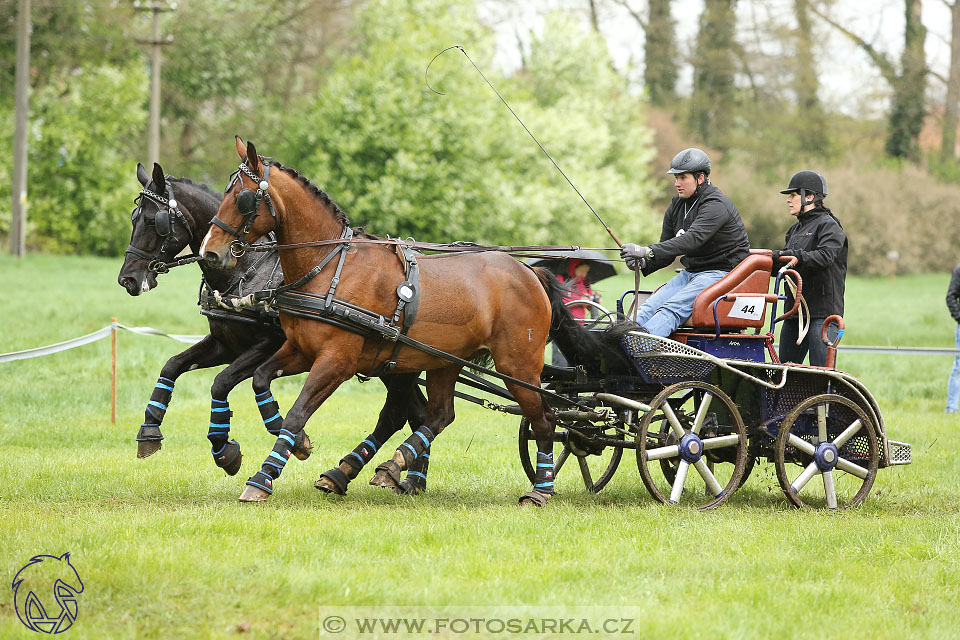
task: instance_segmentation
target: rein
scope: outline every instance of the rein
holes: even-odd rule
[[[584,248],[572,245],[562,246],[545,245],[519,246],[483,245],[468,241],[458,241],[451,243],[439,243],[421,242],[391,238],[353,238],[350,243],[359,244],[375,244],[406,247],[426,251],[453,253],[462,253],[496,251],[529,258],[556,258],[556,255],[535,253],[547,251],[576,251]],[[261,251],[282,250],[332,245],[341,243],[342,239],[331,239],[288,244],[268,243],[251,244],[234,242],[231,247],[234,256],[239,257],[247,250],[257,252]],[[590,250],[605,251],[619,251],[619,248],[586,248]]]

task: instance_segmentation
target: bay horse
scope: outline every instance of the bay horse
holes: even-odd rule
[[[228,270],[214,269],[200,262],[203,278],[200,303],[211,332],[199,342],[169,359],[163,367],[145,411],[144,421],[138,434],[138,458],[148,457],[161,448],[162,434],[160,428],[171,400],[175,382],[184,372],[228,364],[215,378],[211,391],[210,439],[215,463],[231,476],[239,471],[242,455],[236,440],[228,441],[230,418],[228,394],[282,345],[285,339],[275,315],[261,309],[242,311],[221,309],[212,298],[212,290],[234,297],[281,283],[283,277],[276,252],[249,253]],[[132,215],[133,234],[117,281],[133,297],[157,287],[157,274],[163,272],[188,245],[196,255],[202,238],[216,213],[222,198],[205,185],[166,175],[159,164],[154,164],[151,177],[138,162],[137,178],[142,188]],[[372,436],[384,442],[408,421],[416,428],[422,423],[426,400],[419,389],[415,375],[385,377],[387,398]],[[270,393],[260,393],[255,398],[267,431],[277,437],[281,420],[278,404]],[[415,493],[426,487],[426,464],[420,464],[400,485],[404,492]],[[292,451],[300,459],[307,459],[312,448],[305,432]]]
[[[464,360],[489,352],[497,371],[530,386],[507,380],[506,385],[530,424],[538,446],[538,474],[532,490],[521,496],[521,502],[543,506],[553,493],[553,424],[537,391],[553,312],[564,307],[559,295],[549,296],[552,276],[545,270],[534,270],[508,255],[496,252],[477,252],[419,257],[419,284],[412,286],[396,246],[351,228],[347,216],[326,193],[292,169],[260,157],[251,141],[245,145],[238,135],[235,149],[241,161],[200,249],[204,261],[217,269],[234,266],[236,242],[249,243],[275,231],[286,285],[296,285],[294,298],[324,300],[349,316],[356,308],[387,319],[399,312],[402,284],[414,289],[418,307],[407,337]],[[423,425],[398,448],[392,458],[379,466],[372,484],[395,485],[398,473],[429,452],[431,442],[454,419],[453,392],[463,361],[453,362],[434,353],[387,341],[382,336],[353,332],[343,323],[330,324],[297,314],[292,307],[278,304],[286,341],[254,374],[254,388],[265,387],[281,372],[309,372],[304,387],[283,420],[283,431],[259,472],[249,479],[239,501],[265,501],[272,493],[294,441],[310,417],[341,384],[358,373],[371,374],[392,357],[394,373],[426,372],[427,417]],[[308,241],[330,241],[335,244],[290,248],[283,246]]]

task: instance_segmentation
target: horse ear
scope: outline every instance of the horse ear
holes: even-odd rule
[[[166,189],[164,173],[161,166],[157,163],[154,163],[152,175],[155,189],[157,193],[162,194],[164,193]]]
[[[245,146],[242,140],[239,135],[235,135],[236,150],[240,159],[242,160],[245,158],[246,154]]]
[[[149,181],[149,178],[143,165],[138,162],[137,167],[137,177],[142,186],[146,186]]]
[[[246,151],[247,165],[250,167],[251,171],[258,172],[260,168],[259,156],[258,155],[254,144],[251,140],[247,142]]]

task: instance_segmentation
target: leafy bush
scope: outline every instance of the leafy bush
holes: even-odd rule
[[[359,19],[358,53],[336,60],[318,97],[289,122],[284,148],[272,154],[313,178],[347,211],[354,223],[364,223],[374,233],[436,241],[469,240],[515,244],[611,244],[601,226],[458,50],[450,50],[432,64],[429,83],[447,95],[437,95],[424,86],[424,68],[435,54],[453,43],[468,42],[467,52],[620,237],[634,241],[654,238],[659,229],[658,215],[650,209],[651,187],[647,169],[654,152],[650,130],[644,125],[637,101],[627,94],[624,81],[613,72],[602,40],[558,14],[548,19],[543,34],[532,43],[527,69],[509,79],[497,74],[490,63],[493,37],[479,25],[470,3],[436,0],[402,4],[375,1]]]
[[[99,66],[64,72],[32,94],[29,136],[29,178],[28,243],[35,248],[56,252],[116,255],[121,253],[129,236],[130,182],[136,159],[136,142],[145,125],[146,75],[140,67],[122,68]],[[9,220],[9,200],[7,196],[0,205]]]

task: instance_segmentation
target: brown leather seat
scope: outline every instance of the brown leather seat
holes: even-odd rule
[[[768,250],[752,250],[751,254],[719,281],[703,290],[696,298],[691,316],[682,327],[707,328],[712,332],[715,328],[713,304],[716,299],[727,294],[754,294],[762,296],[768,293],[773,262],[772,253]],[[766,312],[766,304],[760,318],[756,320],[740,318],[732,318],[727,315],[733,306],[733,302],[722,301],[716,306],[721,330],[734,331],[749,328],[763,328]]]

